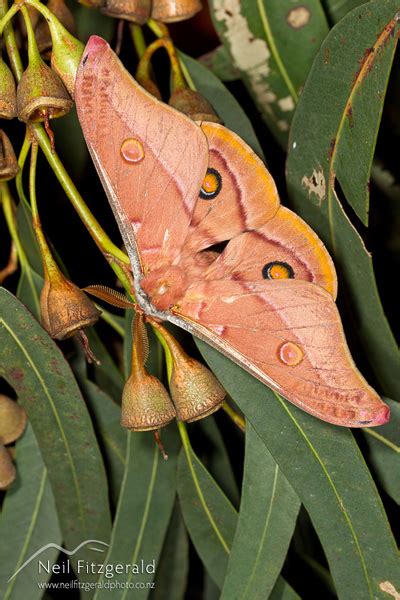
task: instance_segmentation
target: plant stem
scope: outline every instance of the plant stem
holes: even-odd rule
[[[146,50],[146,45],[143,33],[141,26],[135,23],[129,23],[129,27],[132,39],[137,55],[139,59],[142,57]]]
[[[235,424],[243,431],[245,431],[246,427],[246,425],[245,421],[242,416],[238,413],[226,402],[222,405],[223,409]]]

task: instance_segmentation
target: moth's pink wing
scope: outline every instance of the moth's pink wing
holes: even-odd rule
[[[180,254],[208,164],[208,150],[206,138],[198,125],[186,117],[150,95],[132,78],[106,42],[97,36],[92,36],[86,46],[76,79],[75,97],[79,119],[87,144],[120,226],[130,257],[132,248],[137,249],[143,266],[170,264]],[[123,158],[123,145],[126,140],[135,140],[124,145],[125,151],[131,147],[131,162]]]
[[[206,278],[211,280],[225,278],[231,278],[237,280],[260,281],[268,277],[268,265],[283,263],[289,267],[291,277],[317,284],[324,288],[336,299],[337,289],[337,280],[335,268],[332,260],[324,245],[313,230],[299,217],[287,208],[281,206],[272,218],[255,231],[246,232],[239,235],[228,243],[225,249],[211,265],[207,271]]]
[[[190,230],[185,245],[185,252],[199,251],[218,243],[233,238],[241,232],[258,228],[274,216],[279,206],[279,198],[274,181],[262,161],[242,139],[231,131],[219,124],[202,122],[201,128],[207,139],[209,151],[208,169],[217,173],[220,181],[217,195],[210,194],[208,198],[199,196],[190,226]]]
[[[358,371],[349,352],[336,306],[330,294],[318,285],[291,279],[282,281],[251,282],[226,280],[197,282],[190,286],[179,305],[172,312],[189,323],[195,333],[219,349],[265,383],[304,410],[321,419],[335,424],[353,427],[372,426],[386,423],[389,417],[389,410]]]

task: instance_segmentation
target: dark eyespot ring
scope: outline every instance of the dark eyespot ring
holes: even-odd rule
[[[275,280],[278,279],[291,279],[295,277],[295,274],[293,269],[288,263],[280,261],[273,261],[273,262],[266,263],[262,269],[262,277],[265,279]]]
[[[217,196],[221,190],[222,186],[222,179],[220,173],[216,169],[212,168],[208,168],[206,175],[204,179],[202,187],[200,191],[200,198],[207,200],[211,200]]]

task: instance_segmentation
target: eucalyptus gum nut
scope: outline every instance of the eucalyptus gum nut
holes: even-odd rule
[[[181,357],[177,358],[174,354],[174,364],[171,377],[170,386],[170,391],[172,399],[176,409],[178,420],[191,422],[206,417],[219,409],[224,400],[226,393],[222,386],[210,370],[202,364],[183,353]]]
[[[0,130],[0,181],[6,181],[12,179],[16,176],[19,171],[17,160],[13,147],[8,137],[4,132],[5,131]]]
[[[95,9],[99,9],[105,6],[105,0],[78,0],[80,4],[88,8]]]
[[[7,119],[12,119],[17,116],[16,97],[16,85],[14,77],[11,70],[3,60],[0,54],[0,118]]]
[[[195,91],[188,88],[179,88],[173,92],[169,100],[169,105],[188,116],[195,121],[206,121],[219,123],[223,123],[216,114],[212,106],[202,95]]]
[[[46,113],[49,118],[60,117],[68,113],[72,107],[73,103],[62,81],[55,71],[45,64],[40,58],[34,62],[29,63],[18,84],[17,91],[17,111],[19,120],[27,123],[31,123],[43,121]]]
[[[100,10],[102,13],[112,17],[121,18],[140,24],[146,23],[150,17],[152,0],[106,0]]]
[[[22,434],[26,426],[27,420],[27,416],[25,411],[18,403],[7,396],[0,394],[0,443],[6,445],[11,443],[18,439]]]
[[[60,340],[65,339],[73,335],[79,330],[92,325],[97,321],[101,313],[85,293],[62,275],[58,268],[54,268],[49,273],[45,269],[45,280],[40,299],[40,307],[42,324],[52,338]]]
[[[5,491],[12,484],[16,477],[16,470],[9,453],[5,447],[0,442],[0,490]]]
[[[148,78],[144,78],[138,77],[136,76],[135,78],[138,83],[148,92],[154,96],[156,98],[161,101],[162,101],[162,97],[160,92],[155,82]]]
[[[144,431],[157,429],[166,425],[175,418],[176,414],[175,408],[167,391],[161,382],[155,377],[143,371],[141,375],[131,375],[126,382],[123,391],[121,409],[121,425],[124,427],[134,431]]]
[[[198,0],[153,0],[152,11],[151,15],[154,20],[169,23],[177,22],[191,18],[202,9],[202,3]]]

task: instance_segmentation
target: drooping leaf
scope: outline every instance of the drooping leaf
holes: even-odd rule
[[[151,590],[150,584],[153,582],[158,561],[162,548],[173,509],[176,492],[175,482],[176,472],[176,464],[180,440],[174,425],[163,430],[162,439],[170,458],[164,462],[151,432],[128,432],[125,469],[116,515],[113,526],[109,551],[105,562],[115,565],[120,563],[133,566],[122,573],[114,573],[113,582],[136,583],[144,586],[139,588],[123,587],[113,590],[113,599],[147,598]],[[109,598],[109,590],[103,587],[98,589],[95,595],[96,600]],[[100,574],[99,583],[106,580],[105,574]]]
[[[399,396],[399,379],[397,375],[400,369],[399,352],[381,305],[370,256],[362,240],[346,215],[335,187],[337,176],[347,200],[361,216],[366,216],[368,203],[368,179],[386,86],[397,38],[398,23],[396,15],[400,4],[395,0],[374,0],[349,13],[329,34],[316,59],[300,100],[292,126],[287,166],[287,183],[294,208],[320,235],[331,251],[343,280],[343,288],[351,304],[352,317],[371,366],[385,393],[394,398]]]
[[[120,424],[120,406],[113,401],[103,390],[89,380],[83,377],[79,377],[78,381],[94,422],[95,430],[98,437],[104,458],[109,480],[110,491],[114,504],[117,504],[125,467],[126,455],[127,431]]]
[[[214,75],[222,81],[231,81],[239,79],[240,75],[239,71],[233,66],[231,57],[225,46],[221,45],[210,52],[200,57],[199,62],[212,71]]]
[[[227,450],[222,435],[212,415],[206,419],[202,419],[197,423],[206,439],[202,439],[202,446],[200,454],[202,461],[235,507],[239,506],[239,492]]]
[[[281,398],[219,353],[202,342],[197,341],[200,350],[226,389],[244,413],[272,455],[307,510],[326,554],[339,597],[344,600],[361,600],[384,597],[379,586],[384,581],[390,581],[398,589],[400,582],[400,569],[396,547],[378,494],[369,472],[350,430],[328,424],[312,417]]]
[[[176,503],[168,529],[157,570],[155,581],[155,589],[150,592],[150,600],[184,600],[189,566],[189,549],[188,538],[178,503]]]
[[[54,563],[60,550],[55,547],[49,547],[42,551],[37,558],[25,564],[41,548],[50,544],[60,545],[62,540],[54,498],[47,474],[35,436],[29,423],[25,432],[16,445],[16,458],[17,478],[7,493],[2,508],[0,519],[0,595],[3,600],[17,600],[24,598],[39,600],[43,593],[37,584],[48,580],[50,576],[43,569],[39,572],[38,561]]]
[[[286,146],[290,124],[293,116],[299,89],[304,83],[315,55],[328,30],[325,14],[319,0],[312,0],[294,3],[290,0],[247,0],[241,1],[213,0],[210,4],[214,24],[220,37],[232,59],[233,64],[240,73],[243,81],[271,131],[282,146]]]
[[[182,448],[178,463],[178,475],[177,484],[180,503],[184,520],[190,536],[197,552],[211,577],[220,589],[222,589],[224,579],[237,522],[237,512],[214,480],[197,457],[190,447],[186,451]]]
[[[300,506],[299,499],[250,423],[246,424],[246,448],[242,496],[237,527],[222,593],[221,600],[227,600],[234,597],[239,600],[268,598],[276,583],[288,550]]]
[[[400,504],[400,479],[399,475],[400,471],[400,404],[391,400],[386,398],[385,400],[389,405],[391,409],[391,418],[389,423],[376,429],[377,428],[366,429],[364,432],[366,442],[368,446],[368,461],[372,465],[374,470],[381,485],[397,504]]]
[[[347,13],[356,8],[362,4],[364,4],[369,0],[321,0],[324,6],[328,15],[333,22],[336,23],[342,19]]]
[[[22,304],[4,288],[0,288],[0,373],[16,391],[19,400],[26,410],[39,444],[53,490],[64,542],[71,551],[86,540],[99,540],[104,543],[108,540],[110,532],[110,518],[106,478],[102,459],[89,416],[73,374],[57,346]],[[81,548],[80,553],[90,560],[92,556],[87,546]]]

